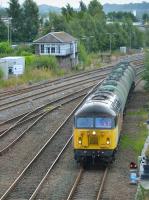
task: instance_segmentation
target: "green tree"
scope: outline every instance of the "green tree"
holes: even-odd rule
[[[12,52],[12,48],[8,42],[1,42],[0,45],[0,53],[3,54],[11,53]]]
[[[7,10],[5,8],[1,8],[0,6],[0,16],[7,17]]]
[[[106,33],[114,33],[112,36],[112,49],[116,49],[121,46],[125,46],[129,47],[131,42],[133,47],[143,46],[143,37],[142,33],[140,33],[138,29],[134,28],[132,21],[133,15],[129,13],[116,13],[116,17],[122,19],[120,24],[119,21],[112,24],[106,24],[106,18],[101,5],[98,0],[91,0],[89,5],[87,7],[81,0],[80,5],[80,11],[75,11],[69,4],[64,8],[62,10],[62,14],[60,15],[51,13],[49,16],[49,19],[44,26],[43,30],[42,35],[51,31],[51,29],[53,26],[55,31],[64,31],[69,33],[78,39],[83,46],[85,47],[87,52],[97,52],[105,50],[109,50],[109,37]],[[147,33],[146,35],[146,42],[147,40]],[[131,37],[131,41],[130,40]]]
[[[7,28],[5,24],[2,20],[0,16],[0,31],[1,29],[0,34],[0,42],[8,40],[7,39]]]
[[[73,10],[73,6],[72,8],[69,3],[65,6],[67,7],[62,7],[62,14],[66,19],[67,21],[71,20],[75,13],[74,8]]]
[[[98,0],[93,0],[89,3],[88,10],[88,11],[91,16],[97,16],[101,18],[103,18],[105,14],[104,14],[102,5],[100,3]]]
[[[108,13],[107,17],[111,19],[109,20],[116,21],[121,21],[125,19],[129,19],[135,22],[136,21],[137,21],[136,17],[130,12],[123,12],[119,11],[121,12],[112,12]]]
[[[149,21],[149,15],[146,13],[144,13],[142,17],[143,22],[146,23]]]
[[[11,22],[11,31],[12,41],[17,41],[17,42],[21,40],[22,34],[21,35],[22,31],[22,10],[18,1],[19,0],[10,0],[9,3],[9,8],[7,10],[8,15],[11,19],[12,17]]]
[[[80,3],[80,11],[82,12],[86,12],[87,10],[87,8],[84,2],[81,0]]]
[[[23,36],[23,40],[26,42],[32,42],[36,36],[38,32],[39,26],[39,12],[37,4],[32,0],[25,0],[24,4],[23,5],[23,30],[22,28]]]

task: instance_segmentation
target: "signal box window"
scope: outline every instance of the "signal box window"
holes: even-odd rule
[[[51,47],[51,53],[55,53],[55,47]]]
[[[41,45],[41,53],[44,53],[44,45]]]

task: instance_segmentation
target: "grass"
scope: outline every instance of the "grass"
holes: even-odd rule
[[[66,75],[74,74],[77,72],[91,69],[96,68],[100,66],[100,62],[99,57],[97,54],[92,54],[88,55],[88,63],[82,67],[82,65],[79,65],[75,67],[72,69],[63,69],[59,66],[57,61],[55,57],[51,56],[42,56],[30,55],[25,57],[26,62],[25,73],[17,78],[14,76],[10,78],[7,80],[2,80],[0,77],[0,88],[5,88],[17,86],[17,85],[28,84],[28,82],[32,82],[33,83],[43,80],[49,80],[54,79],[58,77],[62,77]]]
[[[141,109],[140,110],[133,112],[129,112],[128,115],[136,117],[137,116],[142,116],[142,121],[141,121],[137,124],[136,124],[138,131],[137,129],[135,133],[129,133],[129,132],[123,135],[122,135],[120,143],[120,145],[123,150],[126,149],[133,150],[135,152],[136,156],[140,155],[141,152],[143,148],[144,144],[145,141],[148,135],[148,131],[146,125],[144,123],[147,118],[148,114],[145,110]],[[135,129],[134,130],[135,132]]]
[[[129,149],[133,150],[136,154],[137,156],[140,155],[141,152],[143,148],[144,144],[145,141],[147,136],[148,136],[148,132],[146,127],[142,129],[137,136],[138,137],[132,138],[130,134],[124,135],[122,136],[120,144],[122,149]]]
[[[137,111],[128,111],[127,114],[129,116],[139,115],[143,115],[145,119],[147,116],[147,112],[143,109],[141,109]]]
[[[30,70],[28,70],[22,75],[17,78],[14,76],[10,78],[7,80],[0,80],[0,88],[4,88],[13,87],[18,85],[22,85],[30,82],[34,83],[37,82],[44,80],[54,79],[65,74],[66,72],[64,70],[60,70],[56,73],[51,70],[47,69],[38,69],[36,68],[29,71]]]

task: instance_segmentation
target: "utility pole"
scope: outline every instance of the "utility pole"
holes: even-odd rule
[[[107,33],[105,34],[109,35],[109,43],[110,53],[111,55],[112,47],[112,35],[116,35],[116,33]]]
[[[12,18],[8,17],[9,18],[1,18],[7,26],[8,31],[7,32],[7,38],[9,45],[11,42],[11,28],[10,27]]]

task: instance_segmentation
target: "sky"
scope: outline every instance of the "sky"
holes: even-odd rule
[[[34,0],[38,5],[45,4],[58,7],[62,7],[66,5],[68,3],[70,3],[71,6],[77,8],[79,7],[79,4],[80,0]],[[112,3],[126,4],[129,3],[140,3],[144,0],[122,0],[118,1],[116,0],[100,0],[101,4],[109,3],[113,4]],[[0,6],[4,7],[8,7],[8,4],[9,0],[0,0]],[[91,0],[83,0],[83,2],[87,5],[90,1]],[[22,3],[23,3],[24,0],[19,0],[20,5]],[[146,0],[146,2],[149,2],[149,0]]]

